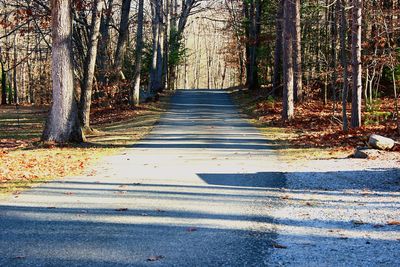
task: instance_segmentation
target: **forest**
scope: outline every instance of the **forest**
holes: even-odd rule
[[[175,90],[185,75],[185,79],[202,80],[198,72],[188,76],[188,67],[209,68],[217,61],[220,67],[211,70],[223,81],[210,83],[210,76],[206,87],[225,87],[224,82],[229,70],[229,86],[256,91],[271,102],[282,100],[281,115],[283,121],[291,121],[296,115],[296,105],[313,100],[332,106],[332,121],[341,124],[343,132],[360,127],[364,124],[388,124],[399,129],[397,80],[399,75],[399,32],[398,3],[392,0],[366,1],[327,0],[323,1],[275,1],[261,0],[229,1],[173,0],[153,1],[111,0],[85,1],[48,1],[42,0],[10,1],[2,0],[1,5],[1,105],[61,105],[53,110],[52,114],[61,123],[60,114],[54,114],[55,110],[72,109],[77,116],[74,128],[90,132],[90,112],[92,104],[125,107],[140,105],[141,97],[148,100],[165,90]],[[215,29],[213,37],[222,35],[217,46],[203,64],[199,60],[188,62],[189,54],[197,54],[196,46],[191,47],[185,41],[191,32],[188,26],[195,25],[200,16],[220,24]],[[50,129],[42,138],[57,141],[81,141],[79,135],[59,137],[53,136]],[[57,81],[54,72],[57,67],[66,76]],[[55,21],[56,17],[67,20],[70,28]],[[52,82],[71,83],[60,88],[52,87]],[[54,99],[55,89],[63,91],[62,99]],[[62,38],[68,38],[68,46],[57,46]],[[62,56],[71,55],[72,62]]]
[[[0,266],[348,266],[400,266],[400,172],[400,0],[0,0]]]
[[[391,135],[396,127],[399,133],[398,98],[397,85],[399,78],[399,3],[393,0],[371,1],[323,0],[296,1],[240,0],[188,0],[184,1],[170,0],[157,1],[105,0],[48,1],[44,0],[15,1],[3,0],[1,4],[0,62],[1,66],[1,104],[45,106],[53,103],[53,109],[42,139],[60,142],[85,140],[82,134],[91,132],[90,117],[92,105],[125,108],[131,108],[157,97],[159,93],[188,85],[206,88],[230,87],[245,88],[250,92],[256,92],[259,106],[268,109],[268,103],[278,103],[280,120],[290,123],[296,116],[308,116],[297,112],[302,110],[305,103],[316,103],[331,108],[330,120],[334,124],[340,124],[343,132],[370,124],[384,125]],[[202,58],[201,51],[194,43],[211,42],[219,36],[212,49],[208,46],[206,58]],[[194,28],[209,34],[194,38]],[[63,124],[69,119],[69,129],[57,129]],[[65,111],[74,113],[73,118],[65,118]],[[207,75],[201,73],[201,69],[209,69]],[[55,129],[51,129],[54,123],[59,124]],[[208,24],[198,23],[206,19]],[[60,43],[66,37],[68,42]]]

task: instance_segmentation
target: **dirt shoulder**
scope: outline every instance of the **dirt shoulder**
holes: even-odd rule
[[[124,148],[131,146],[148,134],[164,112],[167,110],[171,93],[163,94],[158,102],[144,104],[137,109],[123,108],[118,109],[102,108],[94,108],[92,112],[93,126],[97,130],[95,134],[87,136],[88,142],[81,145],[74,145],[56,146],[52,144],[42,144],[38,142],[42,131],[48,108],[22,107],[0,107],[0,194],[19,194],[20,191],[52,179],[73,175],[79,175],[85,172],[87,167],[106,155],[113,154]]]

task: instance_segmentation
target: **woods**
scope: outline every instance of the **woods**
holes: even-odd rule
[[[84,140],[76,134],[69,138],[50,136],[48,130],[53,123],[51,117],[55,116],[64,129],[66,124],[75,125],[74,119],[68,118],[76,113],[83,133],[91,133],[90,116],[92,106],[120,108],[139,106],[141,102],[157,98],[160,91],[177,89],[178,85],[199,87],[203,80],[207,79],[207,89],[234,85],[267,95],[266,99],[282,102],[281,120],[289,122],[300,115],[297,108],[310,100],[322,102],[325,106],[331,105],[333,120],[340,121],[342,130],[356,129],[368,123],[384,124],[388,121],[395,122],[399,131],[398,101],[399,57],[398,51],[400,26],[398,15],[399,5],[396,1],[328,0],[283,0],[279,1],[261,0],[216,0],[212,1],[192,0],[179,1],[173,0],[153,1],[137,0],[72,0],[66,4],[70,9],[63,12],[70,17],[72,29],[64,34],[71,39],[71,46],[58,46],[57,35],[67,29],[69,18],[61,19],[60,31],[54,24],[57,19],[52,6],[57,6],[58,2],[45,0],[15,1],[2,0],[1,5],[0,61],[1,65],[1,105],[48,105],[53,103],[51,114],[59,110],[57,115],[50,115],[43,138],[61,141]],[[219,40],[219,46],[211,46],[208,40],[204,51],[199,44],[207,35],[194,37],[200,30]],[[386,98],[391,101],[392,111],[380,111],[379,106],[388,102]],[[200,24],[199,18],[213,23],[214,30],[209,28],[211,24]],[[61,73],[69,77],[58,77],[57,68],[62,68]],[[68,62],[59,56],[71,57],[72,62]],[[205,64],[203,57],[205,52],[207,58]]]
[[[275,102],[282,98],[281,119],[288,122],[302,115],[297,113],[297,107],[310,100],[323,102],[324,106],[331,105],[332,120],[340,120],[342,130],[346,132],[351,128],[356,129],[370,123],[389,125],[398,124],[398,94],[397,89],[399,78],[399,43],[400,23],[398,15],[399,5],[396,1],[348,1],[344,0],[330,1],[285,0],[279,1],[225,1],[225,8],[230,10],[227,28],[237,35],[233,41],[243,44],[235,47],[246,46],[246,76],[242,85],[250,90],[270,93],[260,93],[267,97],[272,96]],[[236,58],[237,73],[243,67],[236,51],[227,56]],[[263,14],[259,18],[256,41],[252,35],[254,28],[254,20],[258,19],[257,13]],[[390,112],[379,110],[388,98],[392,104]],[[243,31],[236,31],[237,21],[242,21]],[[340,98],[342,103],[342,112],[338,110]],[[257,68],[256,78],[251,72]],[[252,82],[256,80],[261,82],[256,85]],[[258,56],[254,56],[254,46]],[[351,104],[350,110],[347,103]]]

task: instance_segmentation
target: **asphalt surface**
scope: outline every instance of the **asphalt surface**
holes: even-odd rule
[[[84,176],[68,178],[48,183],[23,193],[16,198],[12,196],[0,202],[0,266],[267,266],[276,236],[271,212],[280,205],[279,198],[273,196],[273,192],[279,192],[286,182],[278,167],[273,145],[241,117],[231,101],[228,93],[221,91],[195,90],[178,91],[172,99],[171,107],[148,137],[119,155],[107,157]]]

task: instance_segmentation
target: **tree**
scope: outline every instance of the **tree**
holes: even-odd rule
[[[129,17],[131,5],[131,0],[122,0],[121,12],[121,16],[119,30],[118,41],[115,54],[115,59],[114,66],[117,71],[120,71],[122,67],[123,57],[126,50],[126,44],[128,39],[129,29]]]
[[[277,89],[281,86],[281,82],[282,60],[282,46],[283,38],[282,40],[283,34],[283,16],[284,0],[280,0],[278,3],[276,18],[276,35],[274,55],[273,88],[273,92],[274,94],[279,90]]]
[[[134,78],[133,83],[134,81],[133,88],[132,87],[131,90],[130,96],[131,96],[130,102],[135,105],[139,105],[140,103],[140,86],[141,80],[142,58],[143,43],[144,11],[144,0],[139,0],[138,5],[138,19],[137,24],[136,45],[135,68]]]
[[[356,128],[361,126],[361,111],[362,89],[362,75],[361,48],[362,40],[361,42],[362,30],[362,0],[353,0],[353,10],[352,17],[353,15],[352,28],[352,60],[353,74],[352,97],[351,127]]]
[[[288,120],[292,120],[294,116],[294,80],[293,57],[293,38],[292,29],[293,25],[292,12],[293,5],[291,0],[284,0],[284,14],[283,37],[283,75],[284,79],[283,90],[283,102],[282,119],[286,121]]]
[[[81,142],[85,139],[79,122],[77,105],[74,96],[74,83],[72,53],[72,19],[71,0],[51,0],[51,7],[52,29],[52,76],[53,102],[49,116],[42,137],[42,141],[69,142]]]
[[[81,93],[80,104],[79,116],[84,129],[84,131],[92,131],[90,124],[90,110],[91,104],[92,92],[97,55],[98,44],[99,38],[99,32],[101,20],[101,16],[103,8],[103,0],[94,0],[93,4],[92,19],[90,35],[90,41],[88,45],[88,50],[85,62]]]
[[[294,26],[293,29],[293,55],[294,77],[294,96],[296,101],[300,102],[303,100],[302,73],[302,48],[301,41],[302,43],[301,30],[301,0],[294,0],[293,11]]]
[[[157,92],[159,89],[161,80],[158,80],[158,71],[157,67],[159,67],[158,63],[160,59],[159,60],[160,53],[159,55],[160,41],[161,19],[161,5],[160,1],[156,0],[151,0],[152,25],[152,38],[153,36],[152,45],[152,57],[150,73],[150,79],[149,88],[151,92]]]
[[[348,42],[346,38],[348,25],[347,26],[346,9],[346,0],[340,0],[342,1],[337,1],[336,5],[338,10],[340,9],[341,18],[340,33],[341,60],[341,64],[343,69],[343,79],[342,102],[342,125],[343,131],[347,132],[348,130],[347,104],[348,90],[348,76],[347,47],[346,43]]]

